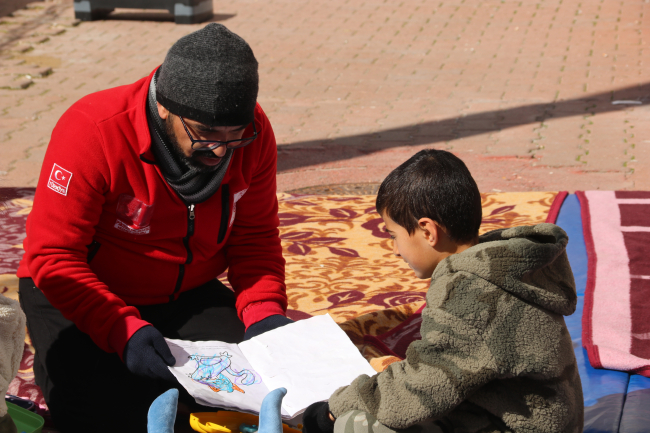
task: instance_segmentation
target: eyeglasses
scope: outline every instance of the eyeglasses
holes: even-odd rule
[[[252,121],[254,134],[250,137],[226,141],[208,140],[198,140],[193,138],[182,116],[178,116],[192,144],[190,148],[194,149],[195,144],[199,144],[201,146],[196,149],[205,150],[214,150],[222,146],[225,146],[229,149],[237,149],[246,146],[255,140],[258,134],[254,121]]]

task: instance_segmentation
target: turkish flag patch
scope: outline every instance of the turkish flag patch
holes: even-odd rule
[[[65,169],[55,163],[52,169],[48,182],[47,186],[54,191],[65,196],[67,196],[68,189],[72,175],[72,172]]]

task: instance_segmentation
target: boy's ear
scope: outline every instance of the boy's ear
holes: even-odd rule
[[[421,218],[418,222],[419,227],[423,236],[424,236],[432,248],[438,243],[440,238],[441,230],[440,226],[433,221],[432,219],[428,218]]]

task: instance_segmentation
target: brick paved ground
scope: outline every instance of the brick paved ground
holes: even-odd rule
[[[646,119],[650,102],[650,84],[645,62],[650,61],[650,3],[646,0],[473,0],[331,0],[327,2],[288,0],[227,0],[213,3],[217,20],[245,38],[253,48],[261,66],[260,102],[272,121],[279,143],[279,189],[286,190],[322,184],[379,181],[392,169],[419,149],[430,147],[450,149],[466,160],[483,191],[502,190],[650,189],[650,123]],[[52,127],[70,104],[87,93],[134,81],[156,68],[173,42],[202,25],[177,26],[167,13],[116,11],[106,20],[74,25],[71,0],[56,0],[32,4],[0,20],[0,98],[0,186],[34,186]]]
[[[12,13],[17,10],[24,8],[28,4],[30,3],[30,0],[3,0],[0,4],[0,17],[6,16]]]

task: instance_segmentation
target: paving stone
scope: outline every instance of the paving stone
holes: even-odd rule
[[[0,62],[0,67],[16,67],[22,65],[26,63],[24,59],[5,58],[7,59],[2,59]]]
[[[230,0],[213,5],[223,23],[250,42],[260,63],[260,102],[272,121],[280,147],[280,187],[287,189],[327,182],[336,183],[342,178],[356,182],[377,181],[418,149],[428,146],[451,149],[466,159],[483,189],[558,189],[637,188],[647,176],[644,148],[620,124],[626,120],[640,132],[647,115],[646,106],[612,110],[613,99],[632,99],[650,103],[650,85],[645,84],[643,63],[649,61],[644,31],[648,24],[642,3],[631,0],[616,2],[586,2],[578,0],[547,0],[536,3],[494,0],[428,2],[407,0],[399,4],[335,0],[325,3],[314,2]],[[146,16],[123,11],[103,21],[75,23],[70,0],[39,3],[0,26],[1,37],[13,37],[3,28],[29,28],[19,40],[31,35],[50,36],[50,40],[33,46],[31,51],[18,55],[0,42],[0,54],[29,59],[28,63],[54,68],[54,74],[21,91],[0,90],[0,117],[38,118],[31,127],[38,132],[33,139],[21,132],[11,138],[12,145],[26,149],[39,148],[65,108],[89,92],[129,83],[141,78],[162,62],[167,49],[180,37],[204,25],[177,26],[170,22],[136,21],[128,18]],[[2,183],[26,182],[37,178],[36,152],[17,160]],[[591,138],[579,137],[592,111]],[[2,69],[22,65],[8,65],[0,58]]]
[[[25,5],[25,9],[28,9],[41,10],[49,7],[52,6],[52,2],[44,1],[38,1],[34,2],[31,2]]]
[[[24,76],[29,79],[30,78],[42,78],[47,76],[52,73],[52,67],[41,67],[34,65],[22,64],[24,65],[9,67],[0,66],[0,75]]]
[[[19,44],[12,47],[11,52],[14,54],[23,54],[33,50],[33,46],[29,44]]]
[[[57,17],[57,18],[52,24],[53,26],[70,27],[74,27],[78,26],[81,22],[81,20],[71,17]]]
[[[47,37],[57,36],[65,33],[66,29],[61,26],[57,26],[50,24],[52,23],[48,23],[34,28],[32,32],[32,36],[36,36]]]
[[[16,90],[20,90],[25,89],[34,83],[32,79],[21,77],[16,77],[12,75],[0,76],[0,89]]]
[[[46,8],[23,8],[25,9],[20,9],[13,12],[11,16],[19,18],[29,19],[41,16],[45,12],[44,9]]]
[[[24,21],[24,20],[12,17],[0,17],[0,31],[6,32],[12,30],[16,29],[18,27],[23,25]]]

